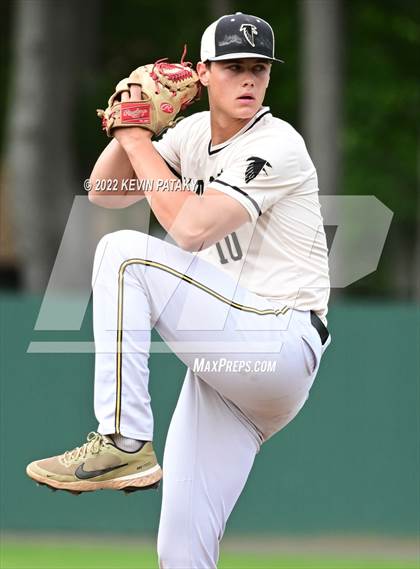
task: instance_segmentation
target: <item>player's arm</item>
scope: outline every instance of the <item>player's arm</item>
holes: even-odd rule
[[[181,248],[191,251],[197,251],[208,247],[227,235],[249,220],[249,215],[244,207],[234,199],[213,189],[205,190],[204,195],[200,196],[190,191],[162,191],[156,183],[158,179],[162,189],[162,180],[174,185],[179,181],[174,176],[161,156],[151,143],[151,133],[143,129],[134,128],[132,129],[116,129],[115,136],[123,147],[138,178],[143,179],[155,180],[155,185],[152,191],[146,193],[146,198],[159,222]]]
[[[105,110],[97,109],[97,113],[102,119],[102,126],[108,135],[117,139],[110,143],[101,155],[92,172],[90,180],[91,184],[90,201],[105,207],[127,207],[144,197],[143,186],[144,178],[139,177],[139,169],[134,170],[130,160],[115,134],[118,131],[127,131],[139,130],[137,126],[139,124],[156,134],[161,133],[175,118],[178,112],[197,98],[199,80],[190,63],[184,62],[182,57],[180,64],[156,62],[152,65],[141,66],[117,84]],[[107,192],[108,182],[110,187]]]
[[[102,207],[109,208],[125,208],[135,203],[144,197],[144,193],[141,189],[137,189],[137,177],[125,151],[115,138],[106,147],[99,157],[90,175],[90,191],[88,195],[91,202]]]

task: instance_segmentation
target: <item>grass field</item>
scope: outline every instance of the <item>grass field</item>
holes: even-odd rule
[[[132,545],[116,546],[106,545],[102,547],[97,544],[91,545],[86,543],[81,545],[65,543],[60,544],[55,541],[49,545],[45,542],[39,544],[3,539],[0,545],[0,569],[157,569],[158,565],[156,555],[153,547],[137,547]],[[377,558],[370,556],[360,557],[353,555],[346,559],[333,555],[324,556],[310,555],[289,555],[282,557],[270,554],[243,554],[231,552],[222,553],[218,569],[356,569],[416,569],[420,566],[416,559],[408,560],[393,558],[388,560],[380,554]]]

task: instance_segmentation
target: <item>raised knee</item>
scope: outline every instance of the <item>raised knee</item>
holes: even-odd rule
[[[118,230],[104,235],[99,241],[95,251],[92,276],[92,286],[93,286],[101,269],[102,263],[105,257],[118,266],[125,260],[131,257],[140,257],[144,256],[147,246],[147,235],[138,231],[128,230]]]
[[[143,240],[148,238],[148,235],[139,231],[131,230],[123,229],[125,230],[118,230],[107,234],[100,240],[105,239],[108,243],[119,244],[131,243]]]
[[[119,230],[104,235],[99,241],[96,248],[96,255],[101,254],[101,256],[109,251],[115,251],[115,249],[122,251],[134,246],[139,253],[140,254],[142,244],[145,243],[149,236],[139,231],[129,230]]]

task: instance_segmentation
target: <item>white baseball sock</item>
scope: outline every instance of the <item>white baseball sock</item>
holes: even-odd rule
[[[129,452],[134,452],[139,451],[142,447],[146,441],[142,441],[126,437],[119,434],[112,434],[111,437],[117,447],[121,450]]]

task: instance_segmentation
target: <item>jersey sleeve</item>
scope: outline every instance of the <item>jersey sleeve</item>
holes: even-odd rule
[[[208,183],[207,187],[218,190],[232,197],[238,201],[245,207],[249,214],[252,222],[256,222],[257,218],[300,184],[302,177],[299,160],[293,147],[282,148],[277,139],[266,139],[263,144],[245,146],[217,176]]]

